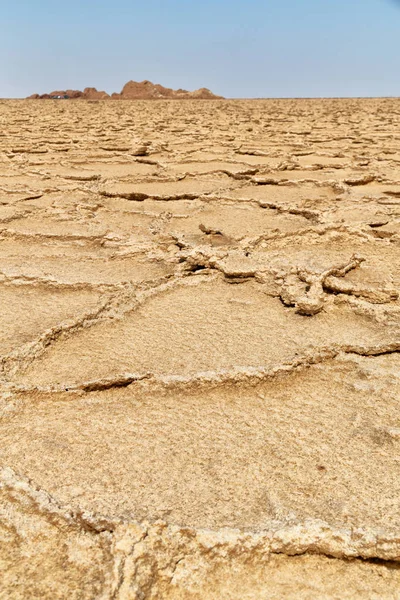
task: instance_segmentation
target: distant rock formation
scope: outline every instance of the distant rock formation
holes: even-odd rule
[[[129,99],[222,99],[222,97],[215,95],[207,88],[201,88],[192,92],[182,89],[174,90],[146,80],[141,82],[130,81],[125,85],[120,93],[113,93],[111,96],[105,92],[92,87],[85,88],[83,92],[78,90],[54,91],[48,94],[34,94],[28,97],[28,99],[75,99],[98,100],[115,99],[120,100]]]
[[[106,99],[110,98],[109,94],[103,91],[99,91],[95,88],[90,87],[86,88],[82,91],[77,90],[54,91],[48,94],[38,95],[40,94],[34,94],[28,97],[31,99],[47,99],[60,98],[77,99],[79,98],[92,100],[93,99],[97,100],[100,99]]]

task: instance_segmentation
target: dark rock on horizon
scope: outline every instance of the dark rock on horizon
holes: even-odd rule
[[[78,90],[54,91],[48,94],[34,94],[28,97],[28,99],[52,99],[57,98],[80,99],[92,100],[121,99],[220,99],[223,97],[215,95],[207,88],[201,88],[192,92],[182,89],[174,90],[171,88],[167,88],[159,84],[154,84],[147,80],[140,82],[136,82],[131,80],[125,85],[120,93],[114,93],[110,95],[103,91],[99,91],[93,87],[86,87],[83,92]]]

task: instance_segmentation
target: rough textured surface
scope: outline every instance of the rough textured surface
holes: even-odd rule
[[[1,598],[146,599],[397,599],[400,594],[400,481],[398,404],[400,396],[400,149],[396,129],[400,113],[397,100],[306,100],[188,102],[62,103],[1,101],[0,172],[0,543]],[[138,93],[135,84],[128,85],[125,95]]]

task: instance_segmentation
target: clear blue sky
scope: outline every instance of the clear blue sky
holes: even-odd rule
[[[126,81],[147,79],[170,87],[192,89],[205,86],[227,97],[367,96],[400,95],[400,0],[72,0],[0,0],[0,97],[22,97],[35,92],[42,93],[58,89],[92,86],[111,92],[120,90]]]

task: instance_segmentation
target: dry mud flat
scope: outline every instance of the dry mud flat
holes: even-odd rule
[[[1,305],[0,370],[0,599],[117,599],[398,599],[400,595],[400,148],[400,101],[389,100],[333,100],[104,102],[4,101],[0,103],[0,290]]]

